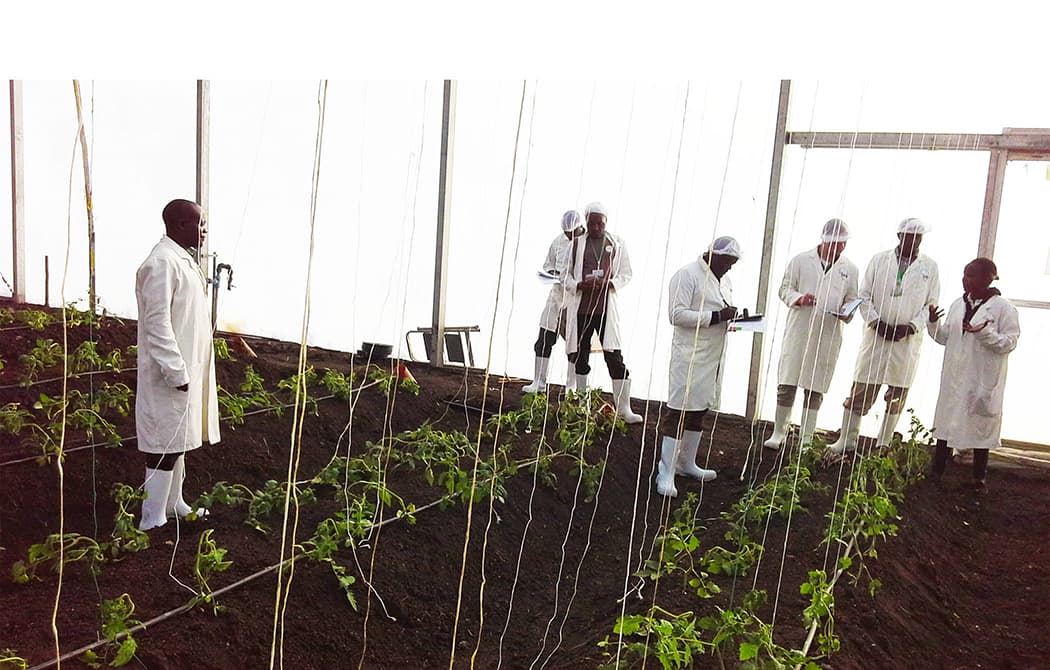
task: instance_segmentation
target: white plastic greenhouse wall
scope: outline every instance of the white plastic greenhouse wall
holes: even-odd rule
[[[563,211],[600,199],[610,210],[608,229],[627,241],[635,277],[620,296],[626,359],[636,397],[665,398],[671,328],[666,315],[666,281],[718,234],[738,238],[745,256],[730,272],[736,306],[755,308],[779,87],[779,81],[742,82],[458,82],[452,174],[446,325],[479,325],[473,344],[478,366],[527,379],[532,374],[532,346],[547,289],[535,278]],[[309,259],[311,178],[318,125],[318,82],[211,82],[209,249],[234,268],[234,290],[220,292],[218,328],[298,341],[307,293],[311,304],[308,344],[352,351],[364,340],[391,343],[405,356],[404,332],[431,323],[443,82],[328,82],[312,264]],[[918,216],[933,226],[921,249],[940,264],[943,306],[960,295],[962,266],[977,254],[989,159],[987,152],[787,148],[785,152],[770,282],[770,324],[761,378],[761,414],[771,416],[785,307],[775,297],[788,258],[818,243],[819,226],[834,215],[847,220],[853,234],[845,253],[862,269],[872,254],[896,245],[895,226],[903,217]],[[194,197],[196,82],[84,82],[82,86],[91,163],[100,305],[116,315],[135,317],[134,271],[161,233],[160,209],[173,197]],[[85,300],[87,293],[87,232],[74,100],[70,81],[23,82],[27,300],[44,302],[44,257],[50,258],[50,304]],[[1004,128],[1047,127],[1048,88],[795,82],[787,130],[1001,133]],[[1050,170],[1046,161],[1008,164],[995,253],[1007,298],[1050,301]],[[1003,438],[1047,443],[1039,416],[1045,402],[1050,309],[1021,308],[1022,338],[1010,361]],[[753,336],[738,332],[729,341],[722,411],[744,414]],[[834,430],[852,375],[862,327],[856,322],[847,328],[841,359],[817,425]],[[909,403],[928,424],[937,397],[942,350],[927,337]],[[0,245],[0,273],[12,278],[11,235]],[[10,184],[10,144],[0,144],[0,183]],[[564,381],[565,363],[559,343],[552,367],[553,382]],[[609,387],[603,363],[594,356],[592,380]],[[11,192],[0,187],[0,210],[11,212]],[[868,434],[879,419],[875,411],[865,421]],[[9,109],[6,85],[0,101]]]

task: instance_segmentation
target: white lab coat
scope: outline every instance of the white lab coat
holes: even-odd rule
[[[557,332],[560,313],[563,308],[563,289],[561,281],[565,273],[572,242],[564,234],[560,234],[552,242],[543,265],[543,270],[559,277],[559,282],[552,284],[547,300],[540,318],[540,328]]]
[[[613,248],[610,284],[606,309],[606,322],[603,349],[607,351],[613,351],[622,349],[619,326],[619,315],[617,305],[617,294],[633,277],[627,248],[621,238],[611,233],[605,232],[606,239]],[[570,244],[567,263],[568,272],[563,276],[564,302],[566,313],[566,349],[568,354],[577,352],[577,314],[581,300],[578,285],[582,279],[586,235],[573,238]]]
[[[668,309],[669,319],[674,328],[669,368],[669,391],[667,405],[671,410],[698,411],[719,408],[727,325],[726,321],[711,325],[712,313],[732,304],[731,285],[727,277],[718,280],[702,257],[676,271],[669,283]]]
[[[818,254],[815,248],[793,257],[786,267],[779,293],[780,298],[790,309],[788,314],[778,371],[778,384],[794,386],[826,394],[832,378],[842,343],[842,320],[827,313],[840,310],[843,304],[856,298],[858,292],[859,270],[854,263],[842,256],[825,272]],[[800,307],[795,304],[805,293],[816,297],[816,305]]]
[[[993,296],[977,309],[970,322],[976,326],[988,320],[988,326],[976,333],[964,333],[962,327],[965,306],[962,298],[957,299],[950,308],[944,321],[940,323],[928,323],[928,332],[939,343],[945,346],[940,389],[934,420],[934,438],[947,440],[948,446],[959,450],[992,449],[1001,446],[1000,439],[1003,399],[1007,370],[1008,354],[1016,348],[1020,333],[1017,309],[1002,296]]]
[[[136,294],[138,310],[137,356],[136,431],[139,451],[156,454],[178,453],[201,447],[202,440],[213,444],[219,442],[219,418],[207,282],[193,256],[165,235],[139,268],[136,275]],[[188,392],[180,391],[176,387],[189,384]]]
[[[937,304],[939,297],[939,277],[936,262],[920,253],[904,273],[900,296],[894,296],[898,263],[894,249],[877,254],[869,261],[858,295],[865,301],[859,308],[866,324],[854,376],[856,382],[868,384],[881,384],[909,388],[914,378],[921,350],[922,338],[921,333],[928,319],[928,306]],[[912,324],[915,333],[897,342],[887,340],[878,335],[872,325],[880,320],[891,325]]]

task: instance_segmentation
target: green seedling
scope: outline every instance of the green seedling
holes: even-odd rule
[[[119,667],[125,665],[133,658],[138,646],[130,631],[142,622],[134,618],[135,605],[129,594],[125,593],[118,598],[103,600],[100,604],[101,628],[101,637],[108,642],[102,649],[102,655],[90,650],[81,656],[80,660],[94,668],[98,668],[105,664],[111,667]]]
[[[218,546],[212,538],[213,529],[206,529],[200,536],[197,552],[194,563],[194,574],[197,584],[197,594],[190,602],[191,606],[202,605],[207,605],[211,606],[213,614],[217,615],[223,608],[216,603],[212,595],[213,591],[210,585],[210,581],[216,573],[225,571],[232,565],[232,561],[225,560],[227,550]]]

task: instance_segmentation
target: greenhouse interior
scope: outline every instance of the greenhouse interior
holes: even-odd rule
[[[1040,558],[1050,539],[1050,439],[1043,422],[1050,322],[1050,90],[1046,86],[755,79],[677,81],[442,80],[182,81],[9,80],[0,96],[11,133],[0,149],[0,211],[12,213],[0,250],[0,668],[547,668],[1050,668],[1050,566]]]

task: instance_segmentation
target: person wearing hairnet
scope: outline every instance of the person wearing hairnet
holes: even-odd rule
[[[166,232],[137,271],[135,289],[138,312],[137,349],[137,382],[135,415],[137,446],[146,455],[145,491],[139,528],[145,530],[164,525],[169,518],[205,514],[205,509],[194,510],[183,500],[183,484],[185,477],[185,454],[207,442],[213,444],[219,442],[219,418],[213,349],[209,284],[192,252],[200,246],[208,230],[198,204],[182,199],[170,202],[162,212]]]
[[[565,319],[565,312],[563,304],[563,291],[561,279],[565,273],[569,252],[574,238],[583,235],[586,231],[579,213],[573,209],[564,213],[561,220],[562,233],[552,241],[542,269],[559,280],[551,286],[548,298],[540,317],[539,335],[534,345],[535,358],[533,383],[522,387],[522,393],[545,392],[551,353],[560,332],[564,337]],[[575,354],[568,354],[570,366],[567,372],[566,391],[573,390],[575,386],[575,376],[572,366],[576,357]]]
[[[833,217],[824,224],[819,246],[794,257],[787,265],[778,295],[789,309],[778,371],[777,403],[773,433],[764,443],[766,448],[779,449],[787,437],[792,410],[799,386],[804,390],[803,412],[800,430],[800,444],[806,444],[812,437],[818,412],[831,381],[839,355],[842,339],[842,323],[852,320],[852,311],[848,316],[841,314],[843,306],[857,297],[859,274],[857,266],[842,255],[849,236],[848,228],[842,220]]]
[[[990,284],[999,277],[993,260],[980,257],[965,266],[962,281],[964,294],[950,306],[946,319],[942,322],[943,311],[931,305],[929,311],[928,332],[937,342],[945,347],[940,388],[934,419],[934,435],[936,442],[932,474],[938,480],[944,472],[951,449],[973,452],[973,485],[979,491],[984,491],[989,451],[999,447],[1008,354],[1016,348],[1020,333],[1017,309]]]
[[[844,403],[844,410],[839,439],[828,448],[831,456],[839,456],[856,448],[859,436],[861,418],[870,410],[882,385],[888,386],[885,396],[886,411],[876,442],[876,448],[889,445],[904,407],[909,387],[913,381],[921,349],[922,339],[920,332],[926,326],[928,306],[937,304],[940,290],[938,268],[933,260],[918,251],[921,243],[930,228],[918,218],[906,218],[898,226],[897,235],[899,243],[896,248],[878,253],[869,262],[861,284],[859,297],[865,300],[859,308],[866,324],[858,357],[851,392]]]
[[[631,410],[629,372],[623,360],[617,301],[618,293],[633,277],[627,248],[621,238],[606,231],[608,212],[600,202],[591,202],[584,210],[587,234],[573,239],[566,271],[563,281],[566,312],[566,347],[569,354],[576,353],[575,370],[577,392],[586,392],[591,338],[596,332],[602,344],[604,357],[612,382],[616,410],[626,423],[641,423],[643,418]]]
[[[696,456],[702,436],[702,420],[708,409],[718,409],[721,386],[726,335],[728,322],[737,317],[737,308],[732,306],[731,285],[725,275],[739,259],[741,254],[739,243],[733,237],[718,237],[701,257],[678,270],[669,281],[668,316],[674,328],[669,367],[669,392],[666,406],[668,410],[663,419],[661,451],[656,480],[658,494],[670,497],[676,497],[675,474],[681,474],[706,482],[716,478],[716,471],[699,467],[696,463]]]

